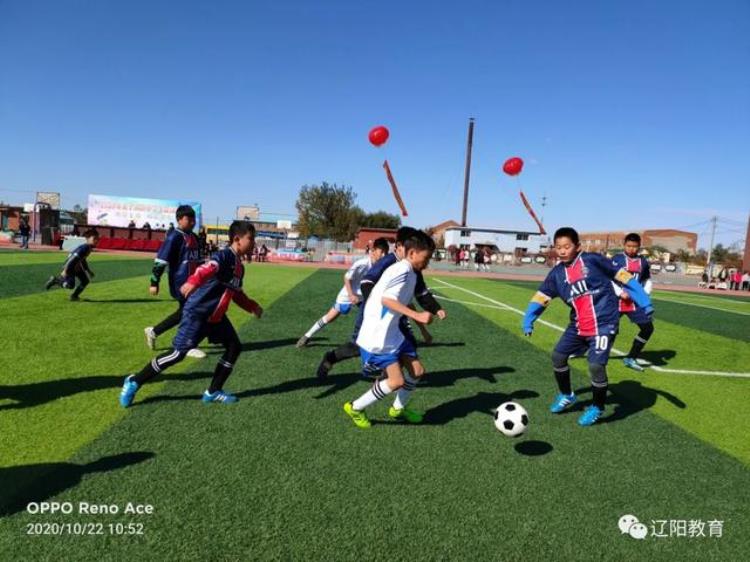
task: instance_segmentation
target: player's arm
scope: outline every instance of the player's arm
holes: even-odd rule
[[[196,289],[203,285],[216,275],[219,270],[219,262],[211,260],[197,268],[195,272],[190,276],[186,282],[180,289],[181,294],[186,298],[190,296]]]
[[[653,312],[653,307],[650,298],[636,278],[623,268],[617,269],[615,265],[603,258],[600,265],[606,274],[617,283],[627,289],[628,297],[635,302],[638,307],[643,308],[647,314]]]
[[[429,311],[417,312],[408,306],[403,304],[397,299],[387,296],[383,296],[381,300],[382,305],[395,313],[405,316],[412,319],[417,322],[424,324],[429,324],[432,319],[432,315]]]
[[[89,267],[87,259],[83,258],[81,261],[82,266],[85,271],[92,277],[96,276],[95,275],[93,271]]]
[[[355,265],[353,266],[344,274],[344,287],[348,295],[349,299],[352,304],[356,304],[359,300],[354,291],[352,287],[351,280],[354,274]]]
[[[263,308],[255,301],[247,296],[242,290],[238,290],[233,295],[233,301],[244,310],[254,315],[258,318],[261,318],[263,313]]]
[[[150,293],[154,295],[158,294],[160,280],[170,262],[173,246],[174,237],[170,235],[164,241],[159,248],[155,257],[150,280]]]
[[[650,266],[644,258],[643,263],[641,278],[643,285],[644,290],[649,296],[652,292],[653,288],[653,284],[651,278],[650,270]]]
[[[442,321],[447,315],[442,307],[434,297],[424,281],[424,279],[421,272],[418,272],[417,281],[415,288],[415,297],[420,306],[431,313],[438,316]]]
[[[522,328],[525,335],[530,336],[533,332],[535,322],[542,314],[546,309],[552,299],[551,295],[548,295],[540,290],[538,290],[534,295],[528,305],[522,322]]]

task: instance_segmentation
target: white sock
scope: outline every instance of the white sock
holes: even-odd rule
[[[393,392],[387,383],[387,379],[383,379],[375,382],[370,390],[369,390],[353,402],[352,406],[354,410],[361,411]]]
[[[325,316],[320,319],[305,333],[305,337],[310,338],[327,324],[327,320]]]
[[[412,393],[415,389],[418,381],[409,374],[404,374],[404,385],[397,393],[393,405],[394,409],[400,410],[404,408],[410,399]]]

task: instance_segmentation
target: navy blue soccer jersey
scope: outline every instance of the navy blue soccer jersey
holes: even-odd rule
[[[244,273],[244,266],[240,258],[231,247],[227,247],[215,253],[208,262],[199,268],[195,275],[201,277],[205,272],[209,278],[188,298],[183,310],[184,314],[213,323],[219,322],[225,314],[236,293],[241,292]]]
[[[625,253],[621,253],[614,256],[613,261],[614,266],[628,271],[644,288],[646,293],[650,294],[651,281],[650,266],[646,258],[640,256],[633,258],[628,257]],[[634,302],[630,298],[619,300],[619,308],[620,312],[633,312],[637,308]]]
[[[367,273],[363,278],[361,284],[365,284],[370,283],[374,286],[386,270],[392,265],[399,261],[395,253],[390,253],[379,260],[372,265]],[[421,271],[417,273],[417,278],[415,290],[415,297],[423,296],[429,292],[425,282]]]
[[[579,336],[594,336],[611,332],[613,326],[617,326],[619,319],[618,299],[612,285],[612,279],[623,284],[631,279],[631,275],[600,254],[582,252],[569,264],[560,263],[554,266],[543,282],[532,300],[546,306],[550,299],[559,297],[571,308],[570,321],[575,324]]]
[[[179,229],[175,229],[168,233],[166,239],[160,247],[155,260],[157,268],[161,265],[163,271],[163,266],[169,266],[168,277],[170,294],[174,299],[181,300],[183,299],[179,289],[195,271],[200,262],[199,247],[196,235],[191,232],[185,232]],[[156,284],[158,284],[158,275],[155,267]]]
[[[86,260],[92,251],[94,247],[88,243],[84,243],[75,248],[67,257],[64,265],[63,270],[68,272],[68,274],[73,274],[78,267],[88,270],[88,266]]]

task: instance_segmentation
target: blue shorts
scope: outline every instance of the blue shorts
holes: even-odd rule
[[[238,337],[229,319],[225,316],[217,323],[210,323],[204,319],[196,318],[188,313],[183,313],[177,333],[173,341],[172,346],[176,351],[188,351],[197,347],[202,340],[207,337],[211,343],[224,344]]]
[[[577,334],[577,329],[574,323],[569,325],[561,337],[556,346],[554,351],[560,354],[567,356],[576,355],[587,350],[588,361],[595,364],[606,365],[617,334],[617,326],[612,325],[600,327],[600,335],[594,336],[581,336]]]
[[[333,308],[341,314],[343,315],[347,315],[350,311],[352,307],[352,303],[340,303],[336,302],[335,304],[334,302]]]
[[[360,348],[360,352],[363,366],[363,371],[382,370],[395,363],[398,363],[401,356],[406,356],[414,358],[418,357],[416,350],[409,339],[405,339],[398,349],[391,353],[379,354],[374,354]]]
[[[653,320],[648,314],[646,314],[642,308],[636,308],[636,310],[629,312],[622,312],[621,315],[627,315],[631,322],[637,325],[647,324]]]

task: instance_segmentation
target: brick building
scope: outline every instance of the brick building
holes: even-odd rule
[[[601,252],[616,248],[622,248],[624,237],[630,232],[636,232],[641,235],[643,247],[662,246],[672,253],[684,250],[691,254],[695,254],[697,250],[697,233],[671,229],[646,229],[648,230],[590,232],[580,233],[581,244],[584,251]]]

